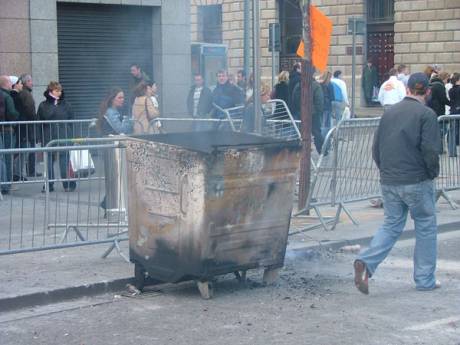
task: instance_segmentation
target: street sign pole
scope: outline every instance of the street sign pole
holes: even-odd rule
[[[302,60],[301,69],[301,123],[302,145],[300,164],[299,189],[298,209],[300,210],[305,208],[310,188],[311,172],[311,139],[312,117],[312,101],[311,82],[313,71],[311,59],[311,37],[310,14],[310,0],[301,0],[302,13],[303,19],[303,29],[304,55]]]
[[[274,86],[275,82],[275,41],[276,30],[275,25],[271,25],[271,33],[272,37],[271,44],[272,64],[272,87]]]
[[[354,118],[355,116],[355,108],[356,76],[356,19],[354,16],[352,19],[352,73],[352,89],[351,110],[351,117]]]
[[[253,30],[252,34],[253,44],[253,66],[254,88],[253,92],[254,116],[254,128],[256,133],[261,133],[262,129],[261,107],[260,92],[260,42],[259,38],[260,32],[260,7],[259,0],[253,0]]]

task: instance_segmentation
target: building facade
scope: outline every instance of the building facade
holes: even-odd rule
[[[68,99],[74,108],[77,117],[96,117],[99,104],[109,87],[118,86],[127,91],[130,63],[138,63],[156,81],[160,89],[162,114],[168,116],[181,115],[185,113],[185,101],[189,87],[189,79],[183,77],[190,75],[190,50],[183,47],[190,47],[190,7],[188,2],[181,0],[73,0],[67,1],[55,0],[0,0],[0,74],[15,75],[26,73],[32,74],[34,81],[34,96],[37,102],[43,99],[42,95],[49,81],[58,80],[62,83]],[[183,98],[184,102],[177,102],[177,98]]]
[[[362,67],[369,57],[378,66],[380,80],[393,65],[407,64],[412,72],[421,71],[428,65],[436,64],[449,72],[460,72],[460,0],[312,0],[313,4],[332,20],[333,28],[328,67],[332,71],[338,69],[342,70],[346,81],[350,85],[352,66],[352,35],[348,33],[348,22],[351,17],[364,19],[364,34],[356,36],[357,68],[358,85]],[[214,32],[211,38],[215,43],[222,43],[228,46],[228,67],[232,73],[243,67],[243,0],[191,0],[192,42],[209,39],[204,32],[210,29],[202,22],[207,7],[213,7]],[[281,51],[277,55],[275,63],[279,70],[285,69],[289,70],[294,62],[298,60],[295,53],[302,34],[301,30],[302,20],[297,0],[260,0],[261,12],[261,60],[263,77],[268,81],[271,77],[271,54],[268,50],[268,24],[278,22],[281,28]],[[358,86],[357,91],[359,96],[360,91]]]

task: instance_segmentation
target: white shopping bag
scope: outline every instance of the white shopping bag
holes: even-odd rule
[[[342,119],[349,119],[351,118],[351,114],[350,109],[349,107],[345,107],[345,108],[342,115]]]
[[[89,150],[71,150],[70,153],[70,167],[71,173],[76,177],[87,177],[95,172],[95,168],[94,163],[90,154]]]

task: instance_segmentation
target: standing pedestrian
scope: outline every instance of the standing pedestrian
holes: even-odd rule
[[[241,88],[244,92],[246,89],[247,85],[246,78],[246,74],[244,70],[238,70],[237,73],[237,86]]]
[[[332,102],[333,112],[333,118],[335,119],[335,123],[339,123],[342,118],[342,116],[346,107],[349,107],[349,103],[347,90],[346,83],[342,79],[342,71],[337,70],[333,73],[333,77],[330,81],[333,83],[334,93],[334,101]]]
[[[311,81],[312,99],[312,130],[311,130],[315,146],[318,153],[321,153],[323,143],[324,139],[321,133],[321,129],[324,107],[324,97],[321,85],[312,77]],[[293,116],[295,120],[301,120],[301,83],[298,83],[293,91],[293,96],[292,100],[293,104],[292,109]],[[304,126],[303,122],[301,125]]]
[[[204,80],[201,74],[196,74],[194,77],[194,85],[190,89],[187,99],[187,107],[189,116],[196,119],[199,118],[207,118],[212,109],[212,93],[210,89],[204,85]],[[194,131],[202,130],[211,129],[206,123],[200,123],[194,122],[193,127]]]
[[[23,88],[19,95],[21,100],[22,108],[21,114],[25,121],[33,122],[37,120],[36,107],[34,99],[32,95],[33,81],[31,75],[27,74],[23,74],[20,78],[23,84]],[[38,127],[32,123],[27,124],[27,129],[26,140],[23,142],[21,142],[21,147],[34,148],[36,143],[40,138],[40,131]],[[41,174],[36,173],[35,164],[35,153],[29,153],[28,156],[26,168],[27,175],[31,177],[36,176],[41,176]]]
[[[323,112],[321,131],[323,138],[325,138],[331,127],[332,113],[332,104],[335,99],[334,96],[334,88],[331,81],[332,74],[328,70],[322,75],[321,87],[322,87],[324,103]]]
[[[374,88],[378,86],[378,72],[376,67],[374,66],[371,58],[369,58],[366,65],[363,70],[362,75],[362,88],[367,106],[372,106],[373,102],[372,100],[374,92]]]
[[[12,87],[11,81],[8,76],[2,75],[0,78],[0,91],[2,94],[4,101],[5,110],[0,118],[0,122],[17,121],[19,118],[19,112],[15,109],[14,101],[10,94]],[[1,187],[1,194],[9,194],[11,187],[10,182],[12,181],[13,173],[13,154],[4,154],[4,183]],[[10,149],[14,148],[16,142],[14,126],[13,126],[7,124],[0,127],[3,149]]]
[[[226,109],[235,107],[238,105],[244,104],[244,96],[243,92],[240,88],[233,84],[229,82],[227,71],[223,70],[219,70],[217,74],[217,84],[213,92],[213,102],[222,109]],[[216,114],[217,118],[223,118],[226,116],[218,111]]]
[[[450,105],[450,115],[460,115],[460,73],[454,73],[451,79],[452,87],[449,91]],[[460,120],[455,120],[450,122],[449,127],[448,139],[449,155],[451,157],[457,157],[457,147],[460,143]]]
[[[389,72],[389,79],[382,84],[380,88],[378,97],[379,101],[384,108],[385,109],[401,101],[405,98],[406,94],[406,89],[403,83],[397,79],[397,73],[396,69],[392,68]]]
[[[409,69],[406,65],[402,64],[400,64],[397,69],[397,79],[403,83],[406,88],[409,77],[410,73],[409,74]]]
[[[153,95],[152,84],[141,82],[137,87],[134,93],[136,97],[132,109],[132,115],[134,123],[133,126],[133,134],[139,134],[154,133],[155,131],[152,122],[155,118],[159,116],[159,112],[157,107],[154,104],[152,99]]]
[[[301,66],[300,62],[296,62],[293,66],[293,67],[289,75],[289,102],[288,104],[290,108],[293,106],[293,97],[294,89],[297,85],[297,84],[301,82]]]
[[[138,85],[142,82],[150,82],[151,80],[149,76],[143,71],[138,63],[132,63],[130,66],[130,70],[131,78],[129,84],[129,99],[130,101],[129,106],[130,106],[134,103],[135,95],[134,97],[134,92]]]
[[[360,253],[354,263],[355,276],[354,281],[357,288],[363,293],[368,294],[368,278],[374,274],[379,264],[386,258],[404,229],[408,212],[414,220],[416,237],[414,260],[414,278],[417,290],[430,290],[440,287],[440,283],[435,279],[437,236],[434,178],[439,175],[439,164],[440,140],[436,114],[424,104],[429,88],[429,79],[422,73],[414,73],[408,80],[408,94],[404,100],[385,110],[374,138],[373,151],[373,158],[379,170],[384,210],[384,222],[372,240],[368,249]]]
[[[18,121],[25,121],[23,108],[22,101],[20,97],[20,93],[23,89],[22,80],[15,76],[10,76],[12,87],[10,94],[13,100],[15,107],[19,114]],[[13,160],[13,181],[27,181],[27,178],[23,176],[23,155],[15,154]],[[14,125],[15,139],[15,148],[22,148],[21,144],[27,140],[27,125]]]
[[[41,102],[38,108],[37,115],[40,120],[69,120],[74,119],[74,114],[69,103],[66,102],[61,84],[56,81],[51,81],[48,85],[44,93],[45,101]],[[72,129],[65,123],[48,124],[43,126],[43,145],[45,146],[51,141],[57,139],[70,139],[72,136]],[[76,181],[68,181],[68,171],[70,159],[68,151],[62,151],[57,153],[58,163],[63,186],[65,192],[73,192],[76,188]],[[54,192],[54,182],[51,181],[55,179],[54,170],[54,165],[56,158],[55,154],[50,154],[48,162],[48,177],[51,182],[49,182],[49,191]],[[46,191],[44,186],[42,192]]]
[[[287,71],[282,71],[278,76],[278,81],[275,85],[271,95],[272,100],[273,99],[279,99],[283,100],[288,106],[289,102],[289,72]]]

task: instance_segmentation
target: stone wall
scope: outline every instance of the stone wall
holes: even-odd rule
[[[31,48],[29,22],[29,0],[0,0],[0,74],[17,75],[31,72]]]
[[[395,64],[403,63],[409,65],[412,72],[421,71],[428,65],[433,64],[437,64],[442,66],[443,70],[450,72],[460,72],[460,0],[395,0]]]

